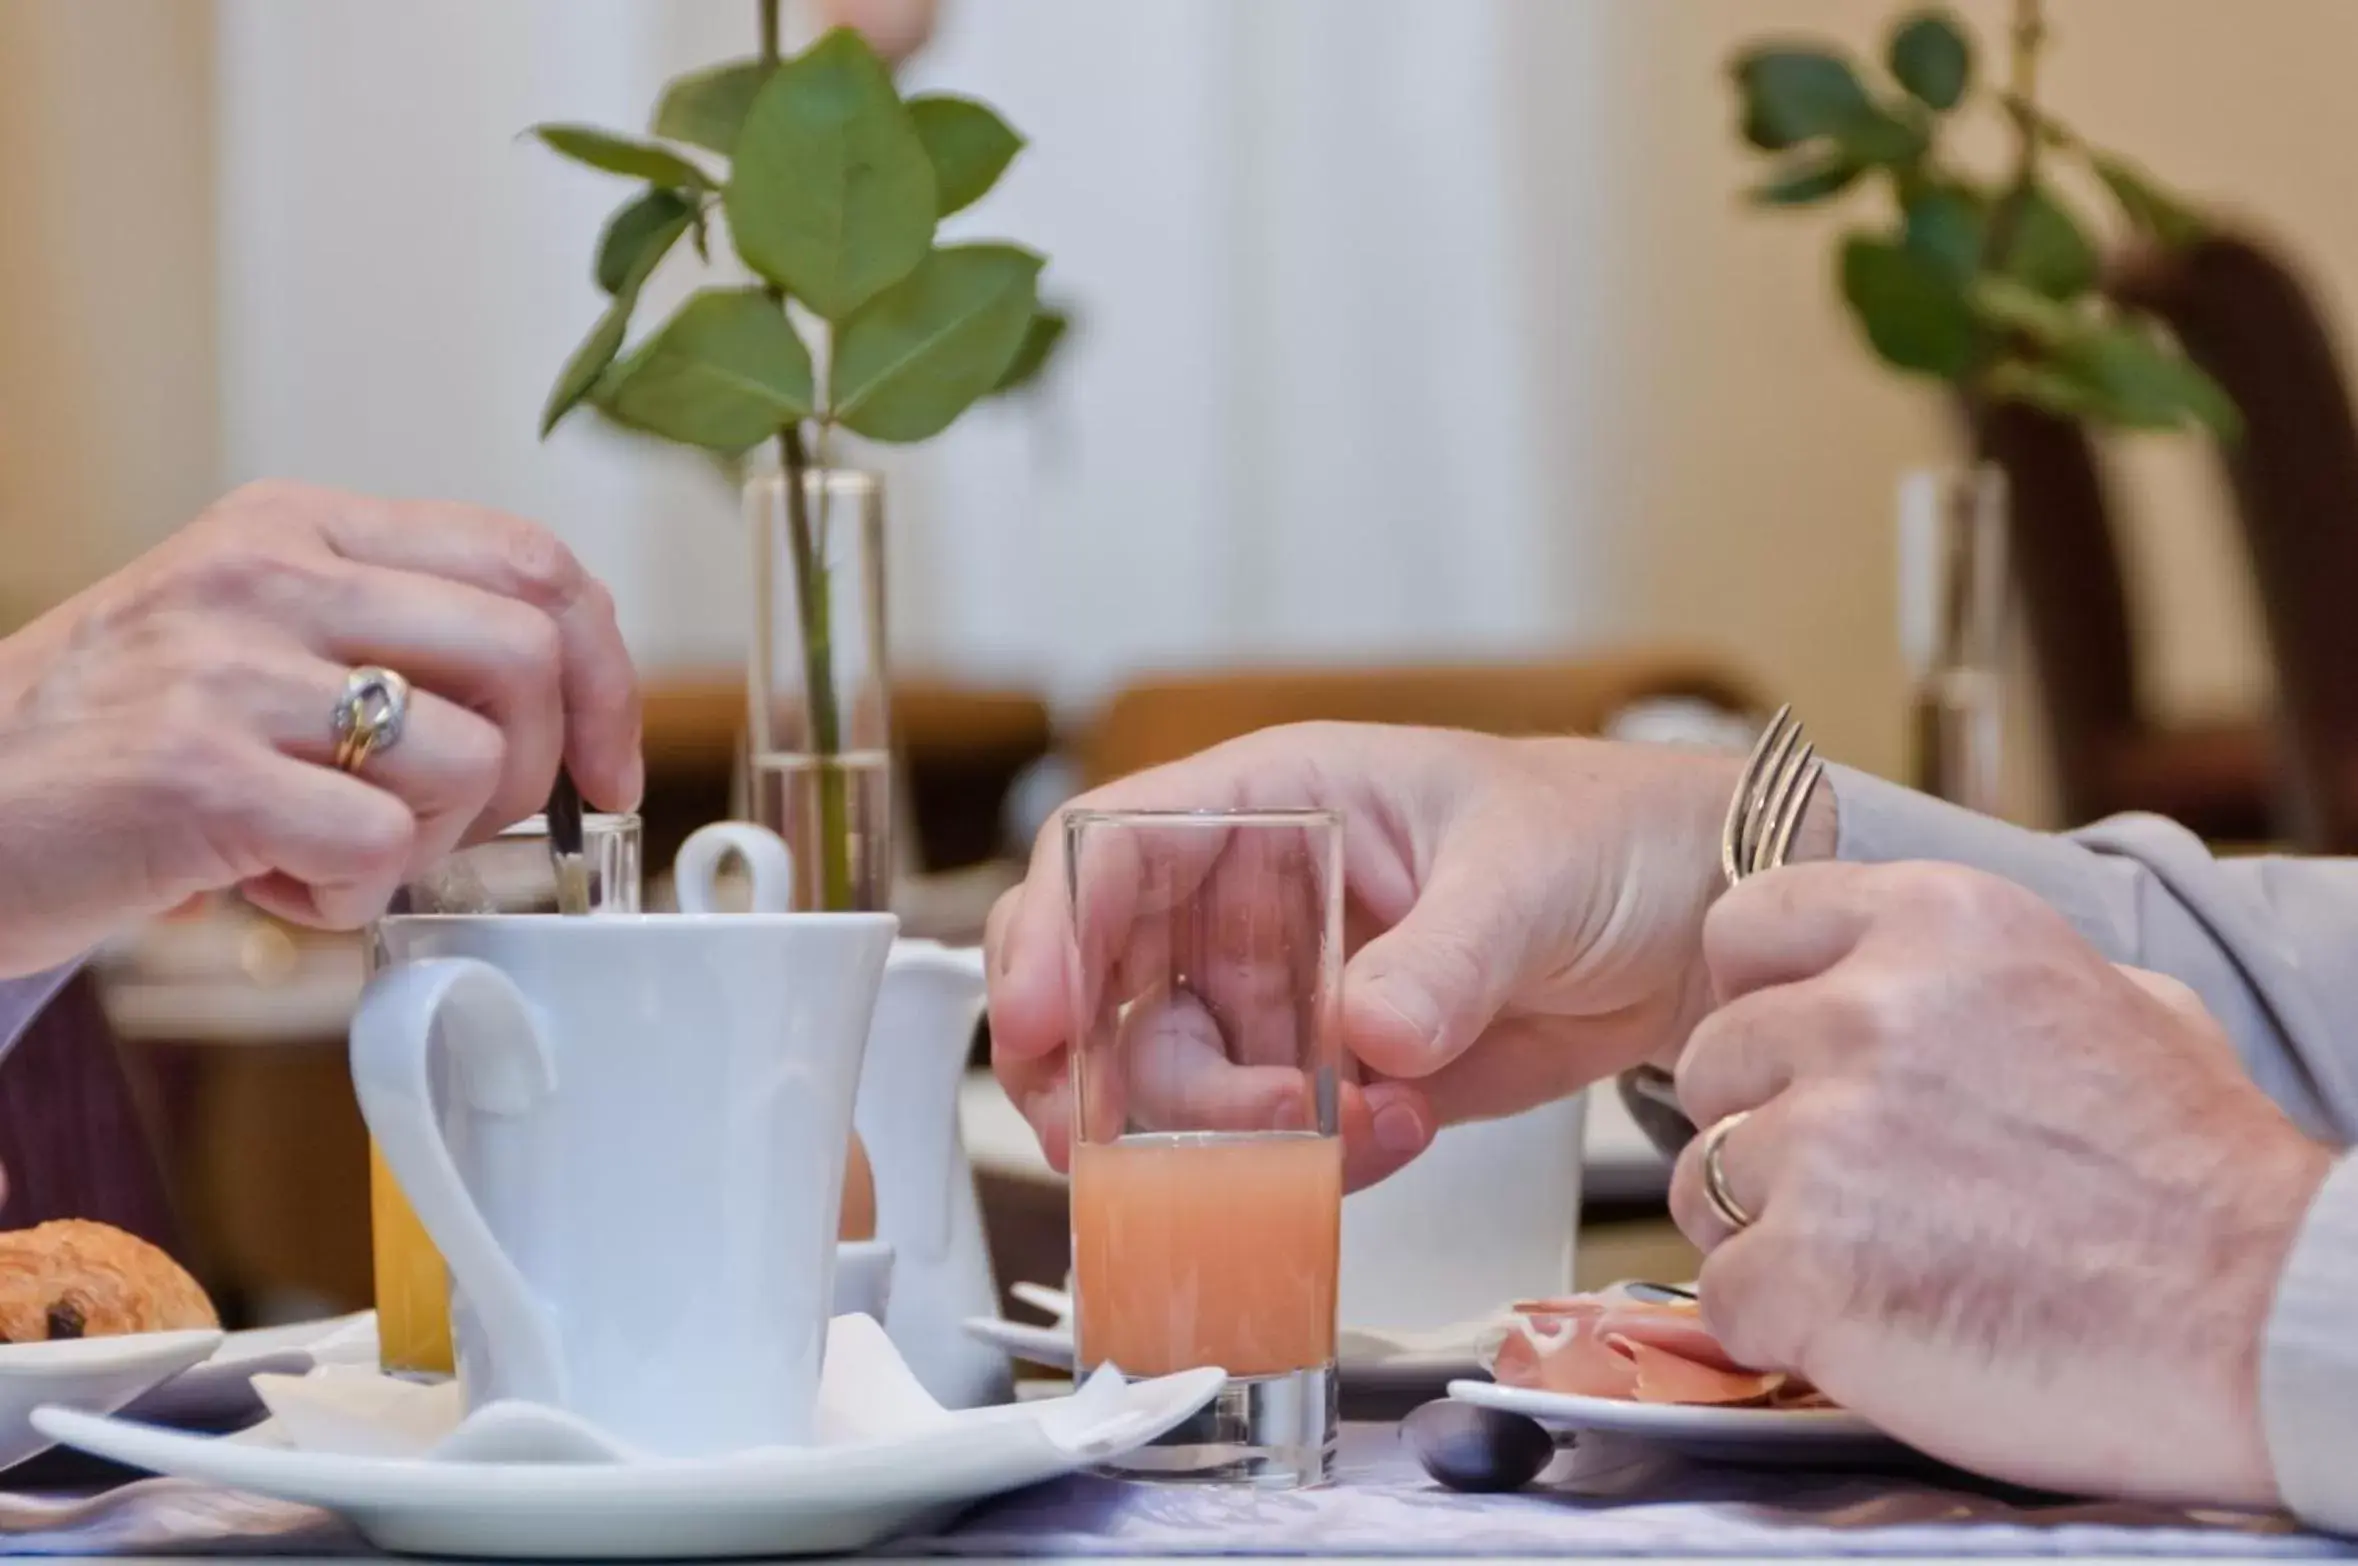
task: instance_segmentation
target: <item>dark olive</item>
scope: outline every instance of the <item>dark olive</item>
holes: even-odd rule
[[[1444,1398],[1418,1407],[1402,1422],[1402,1438],[1410,1444],[1426,1472],[1443,1486],[1466,1493],[1513,1492],[1530,1483],[1551,1463],[1556,1450],[1553,1438],[1535,1421],[1524,1416]]]
[[[78,1339],[85,1335],[86,1318],[79,1304],[71,1299],[62,1299],[49,1306],[46,1316],[46,1330],[49,1340]]]

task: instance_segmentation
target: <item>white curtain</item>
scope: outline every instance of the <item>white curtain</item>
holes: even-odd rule
[[[942,36],[912,69],[915,82],[991,98],[1032,140],[1000,190],[957,223],[1039,246],[1082,321],[1064,364],[1036,398],[982,412],[930,447],[873,454],[894,477],[896,642],[905,662],[1027,680],[1082,700],[1134,668],[1268,656],[1385,657],[1483,653],[1559,642],[1604,614],[1584,436],[1606,391],[1585,373],[1602,323],[1584,238],[1605,221],[1599,141],[1585,121],[1601,65],[1597,6],[1529,0],[948,0]],[[539,118],[638,125],[668,74],[750,46],[753,0],[224,0],[220,14],[224,405],[229,474],[288,473],[385,491],[461,495],[547,518],[615,583],[633,645],[650,665],[734,662],[745,625],[735,504],[696,460],[580,426],[541,446],[532,427],[547,381],[596,311],[587,258],[620,188],[514,138]]]

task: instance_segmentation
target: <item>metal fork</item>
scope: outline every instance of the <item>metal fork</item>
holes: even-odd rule
[[[1721,837],[1721,869],[1730,888],[1747,876],[1784,865],[1800,823],[1825,770],[1787,703],[1778,709],[1752,749],[1731,798]],[[1648,1139],[1673,1154],[1696,1134],[1678,1103],[1673,1077],[1656,1066],[1643,1065],[1621,1073],[1618,1084],[1625,1105]]]
[[[1781,866],[1825,768],[1788,705],[1780,706],[1752,750],[1732,796],[1723,827],[1721,855],[1722,874],[1731,887],[1745,876]]]

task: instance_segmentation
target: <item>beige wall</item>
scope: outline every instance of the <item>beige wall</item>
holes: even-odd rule
[[[1612,231],[1583,266],[1603,271],[1614,381],[1603,433],[1577,445],[1604,469],[1587,480],[1617,520],[1597,549],[1570,553],[1611,590],[1564,584],[1564,602],[1613,604],[1600,636],[1672,637],[1720,645],[1805,705],[1834,753],[1885,770],[1900,764],[1901,678],[1892,646],[1891,492],[1899,472],[1950,452],[1932,395],[1873,366],[1834,300],[1826,217],[1751,212],[1734,195],[1753,169],[1733,138],[1724,63],[1739,43],[1768,29],[1828,33],[1872,49],[1898,0],[1506,0],[1603,8],[1614,67]],[[75,585],[191,512],[217,485],[212,30],[209,0],[0,0],[0,531],[12,568],[0,585],[0,609]],[[2358,7],[2345,0],[2056,0],[2049,101],[2092,138],[2128,150],[2189,190],[2248,214],[2291,244],[2342,321],[2358,319],[2358,206],[2339,147],[2358,126],[2344,74],[2358,55]],[[2247,704],[2260,682],[2243,575],[2200,453],[2142,441],[2122,455],[2138,499],[2133,569],[2168,637],[2148,637],[2157,693],[2175,710]],[[1968,16],[1992,38],[2003,24],[2003,0],[1965,0]],[[1569,158],[1563,178],[1590,178],[1588,160]]]
[[[1832,291],[1830,216],[1755,213],[1734,195],[1755,169],[1733,138],[1724,63],[1742,42],[1772,31],[1830,35],[1872,51],[1899,5],[1888,0],[1606,0],[1624,31],[1621,122],[1637,162],[1625,201],[1623,352],[1628,387],[1614,488],[1628,504],[1632,623],[1724,644],[1805,705],[1837,754],[1886,770],[1901,762],[1901,673],[1892,646],[1892,483],[1901,468],[1951,451],[1932,395],[1873,367]],[[2055,0],[2048,101],[2086,136],[2130,152],[2189,191],[2251,216],[2290,244],[2343,322],[2358,320],[2358,198],[2339,150],[2358,127],[2344,72],[2358,56],[2358,7],[2336,0],[2230,5],[2207,0]],[[2146,639],[2159,697],[2173,710],[2228,708],[2251,701],[2261,680],[2246,585],[2204,455],[2181,444],[2141,440],[2120,455],[2137,504],[2133,571],[2170,635]],[[1961,8],[1986,38],[2000,37],[2006,8],[1994,0],[1968,0]]]
[[[212,7],[208,0],[0,0],[0,542],[9,566],[0,583],[0,625],[90,579],[192,513],[217,486],[216,277],[212,213]]]

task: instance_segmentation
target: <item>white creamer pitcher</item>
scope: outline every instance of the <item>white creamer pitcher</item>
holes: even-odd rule
[[[965,1408],[1005,1402],[1012,1394],[1012,1370],[1005,1353],[970,1337],[960,1325],[967,1318],[997,1316],[999,1309],[975,1180],[959,1128],[959,1091],[986,995],[983,953],[922,940],[894,942],[875,1010],[856,1100],[854,1127],[866,1149],[876,1182],[877,1236],[895,1258],[885,1327],[920,1384],[947,1408]],[[720,823],[694,834],[679,856],[683,909],[713,886],[718,859],[735,855],[746,865],[756,913],[787,907],[793,882],[785,847],[771,832],[745,823]]]

